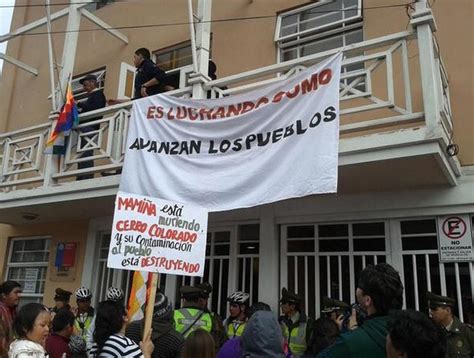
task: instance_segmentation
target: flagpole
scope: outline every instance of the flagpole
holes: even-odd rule
[[[52,107],[52,111],[56,111],[59,109],[57,105],[56,96],[54,73],[54,62],[53,53],[52,34],[52,30],[50,14],[50,0],[46,0],[46,14],[47,22],[48,44],[49,63],[50,71],[50,79]]]
[[[159,273],[152,273],[151,281],[149,287],[149,293],[146,305],[145,316],[145,320],[142,339],[144,342],[146,338],[151,330],[152,320],[153,316],[153,312],[157,288],[159,284]]]

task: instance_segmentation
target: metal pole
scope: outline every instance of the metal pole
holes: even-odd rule
[[[78,39],[80,26],[81,14],[79,10],[80,5],[75,3],[77,0],[72,0],[70,1],[68,18],[64,43],[62,58],[61,62],[62,66],[59,78],[59,88],[66,89],[69,77],[74,71],[74,66]],[[61,94],[58,102],[61,106],[64,99]]]
[[[50,75],[51,97],[52,102],[51,103],[52,107],[52,111],[56,111],[58,110],[56,98],[55,82],[54,73],[54,63],[55,59],[53,57],[52,31],[51,21],[50,6],[50,0],[46,0],[46,13],[47,21],[48,43],[48,49],[49,61]]]
[[[196,53],[198,70],[197,73],[202,78],[193,85],[193,98],[199,99],[206,98],[206,92],[204,91],[203,84],[208,75],[209,51],[210,45],[211,23],[211,18],[212,0],[199,0],[197,12],[198,23],[196,25],[196,41],[197,55]]]
[[[188,4],[189,22],[190,30],[191,48],[192,52],[193,70],[196,74],[198,71],[198,67],[196,49],[195,31],[194,24],[194,20],[193,9],[192,0],[188,0]]]

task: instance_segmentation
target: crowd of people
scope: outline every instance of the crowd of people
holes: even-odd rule
[[[250,294],[236,291],[227,298],[229,305],[228,317],[224,320],[208,309],[208,301],[213,288],[207,283],[181,287],[181,308],[174,309],[168,297],[159,291],[156,296],[153,312],[151,332],[144,338],[144,320],[130,322],[124,300],[125,294],[120,288],[110,287],[106,293],[106,299],[92,309],[92,292],[83,286],[75,291],[76,305],[70,306],[71,292],[56,288],[55,306],[49,309],[39,303],[27,303],[17,310],[21,301],[21,285],[13,280],[0,284],[0,357],[49,357],[53,358],[86,357],[214,358],[273,358],[382,357],[431,358],[474,357],[474,328],[461,322],[454,314],[455,300],[429,292],[426,295],[430,315],[412,310],[401,310],[403,301],[403,287],[398,271],[385,263],[367,267],[360,273],[356,293],[356,303],[352,305],[326,297],[322,301],[321,317],[315,320],[305,314],[300,296],[283,287],[280,302],[281,314],[278,318],[267,303],[259,302],[250,305]]]

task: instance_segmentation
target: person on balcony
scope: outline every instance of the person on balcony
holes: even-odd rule
[[[105,107],[106,103],[106,99],[102,89],[97,89],[97,77],[90,73],[79,81],[87,95],[87,101],[77,103],[78,109],[81,114],[99,109]],[[93,159],[89,161],[82,161],[78,163],[78,170],[94,167]],[[100,124],[93,125],[81,128],[82,134],[99,130]],[[89,145],[92,140],[91,135],[89,138],[81,137],[80,142],[80,148],[83,149]],[[84,158],[93,156],[95,150],[91,149],[83,151],[78,158]],[[91,173],[87,174],[82,174],[77,176],[77,180],[93,179],[94,174]],[[85,123],[97,120],[102,118],[102,116],[91,118],[85,120],[81,120],[80,123]]]
[[[151,55],[149,50],[145,48],[140,48],[135,51],[133,62],[136,68],[137,68],[136,73],[134,86],[135,90],[134,98],[136,99],[158,94],[170,89],[167,80],[166,73],[157,66],[151,59]]]
[[[150,51],[146,48],[140,48],[135,51],[133,61],[134,65],[136,68],[136,72],[134,84],[134,96],[132,100],[134,100],[150,96],[175,89],[173,83],[173,79],[170,77],[152,61]],[[120,99],[109,99],[107,102],[108,105],[113,105],[127,102],[130,100]]]

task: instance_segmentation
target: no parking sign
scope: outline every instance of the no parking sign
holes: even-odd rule
[[[447,262],[474,261],[473,238],[471,228],[471,224],[469,215],[452,215],[448,216],[438,217],[438,237],[439,257],[441,262]]]

